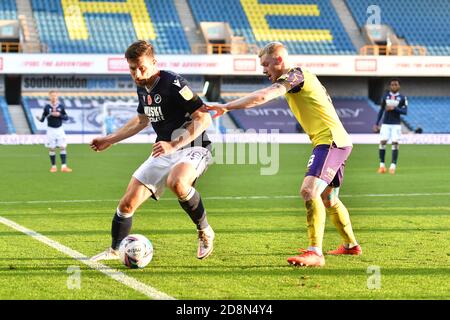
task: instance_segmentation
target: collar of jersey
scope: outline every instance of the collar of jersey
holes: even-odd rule
[[[390,91],[389,94],[395,96],[397,96],[401,94],[399,92],[395,93],[394,93]]]
[[[154,82],[150,88],[147,88],[147,87],[145,84],[144,87],[149,94],[155,87],[158,83],[160,79],[159,73],[158,71],[158,75]]]

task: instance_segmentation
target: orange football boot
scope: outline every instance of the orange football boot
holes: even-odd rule
[[[51,167],[50,172],[53,173],[57,172],[57,168],[55,167]]]
[[[67,167],[62,167],[61,170],[61,172],[72,172],[73,170],[71,168]]]
[[[379,167],[378,171],[377,172],[381,174],[387,173],[386,172],[386,168],[384,167]]]
[[[356,245],[355,247],[351,248],[345,248],[345,246],[344,245],[340,245],[336,250],[332,250],[327,252],[328,254],[333,255],[361,255],[362,253],[362,249],[360,245]]]

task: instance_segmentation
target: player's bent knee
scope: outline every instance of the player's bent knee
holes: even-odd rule
[[[168,181],[168,187],[179,197],[185,196],[188,191],[190,187],[190,185],[184,181],[180,179],[172,179]]]
[[[315,198],[315,196],[313,188],[307,187],[302,187],[300,190],[300,194],[302,198],[306,201],[308,201],[314,198]]]
[[[131,215],[133,214],[135,210],[134,206],[130,202],[126,200],[122,200],[119,204],[118,209],[122,215]]]
[[[135,196],[128,194],[127,194],[120,200],[118,208],[121,213],[126,214],[131,214],[135,212],[137,208],[138,204],[138,200]]]

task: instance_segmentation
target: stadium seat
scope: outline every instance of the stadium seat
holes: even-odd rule
[[[450,133],[450,123],[448,119],[450,119],[450,97],[432,97],[408,96],[408,114],[402,118],[402,119],[412,131],[422,127],[423,133]]]
[[[3,0],[1,1],[0,2],[0,20],[17,20],[17,14],[16,1],[14,0]]]
[[[188,0],[192,12],[197,23],[219,21],[228,22],[233,30],[234,34],[244,36],[247,43],[255,44],[259,47],[263,46],[267,41],[258,41],[252,28],[250,21],[257,21],[261,15],[261,5],[279,5],[277,15],[265,15],[265,18],[271,30],[289,29],[293,32],[285,33],[286,37],[290,37],[293,39],[284,42],[292,54],[356,54],[355,49],[343,27],[331,3],[327,0],[317,0],[306,3],[309,4],[317,4],[320,14],[319,16],[299,15],[294,16],[282,14],[296,11],[305,14],[312,12],[310,7],[299,7],[299,1],[294,0],[276,1],[260,1],[257,6],[252,7],[252,9],[247,15],[242,3],[245,1],[247,5],[254,3],[246,0]],[[300,29],[305,30],[309,29],[328,30],[331,34],[332,40],[324,40],[322,35],[310,31],[311,36],[306,40],[298,38],[296,32]],[[267,39],[273,41],[282,39],[272,38],[274,39]]]
[[[175,8],[173,0],[158,1],[144,0],[145,6],[137,15],[138,20],[134,25],[130,14],[121,12],[113,3],[109,5],[98,1],[83,1],[83,3],[90,2],[92,12],[83,14],[88,30],[88,39],[71,39],[65,20],[61,0],[31,0],[33,12],[36,20],[41,41],[47,45],[50,53],[95,53],[122,54],[130,44],[138,38],[136,29],[146,22],[149,15],[157,38],[152,40],[157,53],[165,54],[169,52],[177,54],[190,54],[191,50]],[[74,29],[72,34],[78,37],[82,36],[82,30]],[[168,38],[176,40],[170,43],[163,40]],[[105,13],[102,11],[110,11]]]
[[[8,106],[4,97],[0,95],[0,134],[8,134],[15,133],[15,129],[8,109]]]
[[[395,1],[387,0],[379,0],[375,3],[380,7],[382,16],[382,22],[391,26],[399,37],[404,37],[409,45],[415,45],[426,46],[428,55],[450,55],[450,26],[449,22],[450,6],[450,1],[444,0],[414,1],[413,6],[410,0],[399,0]],[[367,23],[367,8],[374,3],[370,0],[346,0],[347,4],[351,11],[353,16],[360,27]]]

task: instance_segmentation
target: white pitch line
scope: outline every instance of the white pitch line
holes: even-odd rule
[[[97,262],[91,261],[88,257],[77,251],[63,245],[41,234],[20,225],[15,222],[0,216],[0,222],[9,227],[25,234],[55,249],[60,252],[65,254],[83,263],[89,267],[98,271],[99,271],[117,281],[137,291],[154,300],[176,300],[174,298],[125,274],[117,270]]]
[[[0,201],[0,205],[7,204],[34,204],[57,203],[84,203],[107,202],[118,202],[120,199],[80,199],[78,200],[40,200],[18,201]],[[280,199],[290,199],[299,198],[299,195],[275,195],[271,196],[263,195],[257,195],[253,196],[220,196],[202,197],[203,200],[246,200],[259,199],[263,200]],[[450,193],[408,193],[406,194],[358,194],[350,195],[340,194],[339,197],[344,198],[376,197],[407,197],[430,196],[450,196]],[[175,198],[163,198],[158,201],[173,201],[178,200]]]

